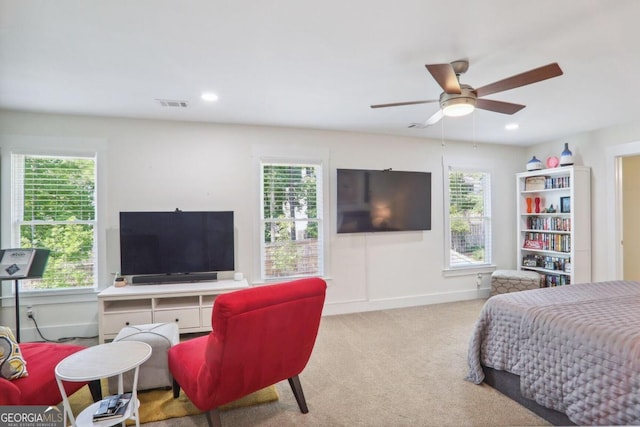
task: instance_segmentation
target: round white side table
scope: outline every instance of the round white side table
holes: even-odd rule
[[[118,341],[99,345],[87,348],[71,355],[61,361],[55,368],[56,379],[62,396],[65,413],[65,426],[67,414],[73,426],[82,425],[99,426],[104,425],[107,421],[99,422],[93,422],[93,414],[97,409],[99,402],[94,403],[79,414],[77,421],[74,417],[62,381],[77,382],[85,382],[115,376],[119,376],[118,387],[118,393],[123,394],[123,386],[122,373],[135,369],[132,387],[132,400],[124,416],[119,419],[108,420],[108,426],[123,422],[129,418],[134,418],[138,427],[140,424],[137,394],[137,386],[139,366],[151,356],[152,348],[148,343],[133,341]]]

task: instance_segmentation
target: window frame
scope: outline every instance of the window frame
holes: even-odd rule
[[[326,223],[324,199],[325,190],[323,161],[303,159],[290,159],[278,160],[261,158],[259,162],[259,189],[260,195],[259,200],[260,204],[259,213],[259,239],[260,257],[259,255],[260,275],[260,280],[266,282],[292,279],[319,276],[324,276],[325,270],[325,250],[326,244],[325,231]],[[306,166],[316,168],[316,199],[317,213],[316,218],[306,218],[302,220],[306,221],[316,223],[318,228],[318,236],[317,240],[319,248],[317,261],[318,265],[318,272],[310,274],[300,274],[272,277],[267,277],[266,270],[266,249],[264,239],[267,224],[274,222],[283,222],[294,223],[301,219],[293,218],[266,218],[264,210],[264,168],[269,165],[278,166]]]
[[[317,164],[321,166],[323,187],[322,194],[317,196],[322,200],[322,215],[324,219],[322,234],[323,242],[322,252],[324,271],[321,277],[328,281],[331,279],[330,238],[333,225],[330,214],[330,195],[329,186],[331,182],[329,176],[330,150],[307,145],[280,143],[274,144],[252,144],[251,149],[251,173],[254,184],[252,187],[254,203],[251,208],[254,220],[254,227],[251,239],[253,250],[253,256],[251,284],[258,285],[278,282],[280,279],[266,279],[262,276],[261,231],[262,188],[261,169],[261,163],[279,163],[296,162],[306,164]]]
[[[493,223],[492,206],[493,182],[494,174],[490,168],[477,166],[477,161],[467,161],[458,159],[450,160],[443,159],[443,189],[444,249],[444,266],[443,270],[445,276],[465,275],[491,272],[496,268],[493,262],[493,244],[494,240],[493,236],[494,230]],[[488,221],[490,231],[488,235],[484,234],[485,248],[489,246],[489,258],[486,262],[480,263],[471,263],[453,266],[451,263],[451,243],[452,237],[450,207],[451,198],[450,197],[449,176],[451,172],[474,173],[482,173],[488,175],[489,183],[485,187],[488,191],[483,192],[484,204],[484,222]]]
[[[98,254],[97,250],[98,234],[97,207],[97,161],[96,154],[88,155],[59,155],[23,154],[15,152],[11,153],[12,181],[11,185],[12,189],[11,236],[11,246],[15,248],[22,248],[22,226],[43,226],[47,227],[59,225],[82,225],[90,227],[92,236],[92,246],[91,251],[93,255],[93,266],[90,278],[91,286],[34,289],[33,291],[50,291],[80,289],[96,289],[98,285]],[[93,162],[93,183],[94,187],[92,195],[93,203],[93,219],[59,220],[25,219],[25,190],[27,182],[25,176],[27,171],[24,167],[27,158],[60,159],[67,161],[82,160]],[[20,281],[20,293],[31,290],[22,286],[24,282]]]
[[[20,135],[2,135],[0,139],[2,154],[0,161],[0,174],[2,178],[0,188],[0,241],[2,249],[12,247],[13,178],[12,159],[14,154],[35,156],[94,157],[96,172],[96,207],[95,216],[97,236],[94,241],[96,266],[94,287],[30,290],[20,290],[21,304],[47,304],[95,301],[95,295],[111,284],[109,273],[105,268],[107,264],[106,227],[101,219],[106,217],[105,212],[106,185],[107,141],[101,138],[55,137]],[[13,298],[14,288],[13,281],[1,281],[2,306],[11,305],[10,299]]]

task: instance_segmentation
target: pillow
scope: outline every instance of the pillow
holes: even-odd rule
[[[26,376],[28,375],[26,367],[26,362],[22,357],[19,347],[10,328],[2,326],[0,326],[0,376],[6,379],[11,380]]]

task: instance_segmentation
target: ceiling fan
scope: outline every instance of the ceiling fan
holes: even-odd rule
[[[371,105],[371,108],[380,108],[421,104],[439,102],[440,109],[423,123],[411,123],[409,127],[423,128],[435,124],[444,116],[457,117],[469,114],[476,108],[507,114],[513,114],[523,109],[525,105],[480,98],[485,96],[538,82],[562,75],[562,70],[556,62],[518,74],[475,89],[469,85],[460,83],[460,76],[468,70],[469,64],[468,60],[458,60],[447,64],[430,64],[424,65],[444,91],[437,100],[424,100]]]

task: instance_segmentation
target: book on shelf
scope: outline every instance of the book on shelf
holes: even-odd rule
[[[125,394],[120,394],[109,396],[100,401],[100,404],[97,411],[93,415],[93,421],[101,421],[123,417],[125,414],[131,399],[131,393],[123,393]]]
[[[543,243],[540,241],[536,239],[526,239],[524,242],[523,248],[526,249],[533,249],[542,250],[543,248]]]

